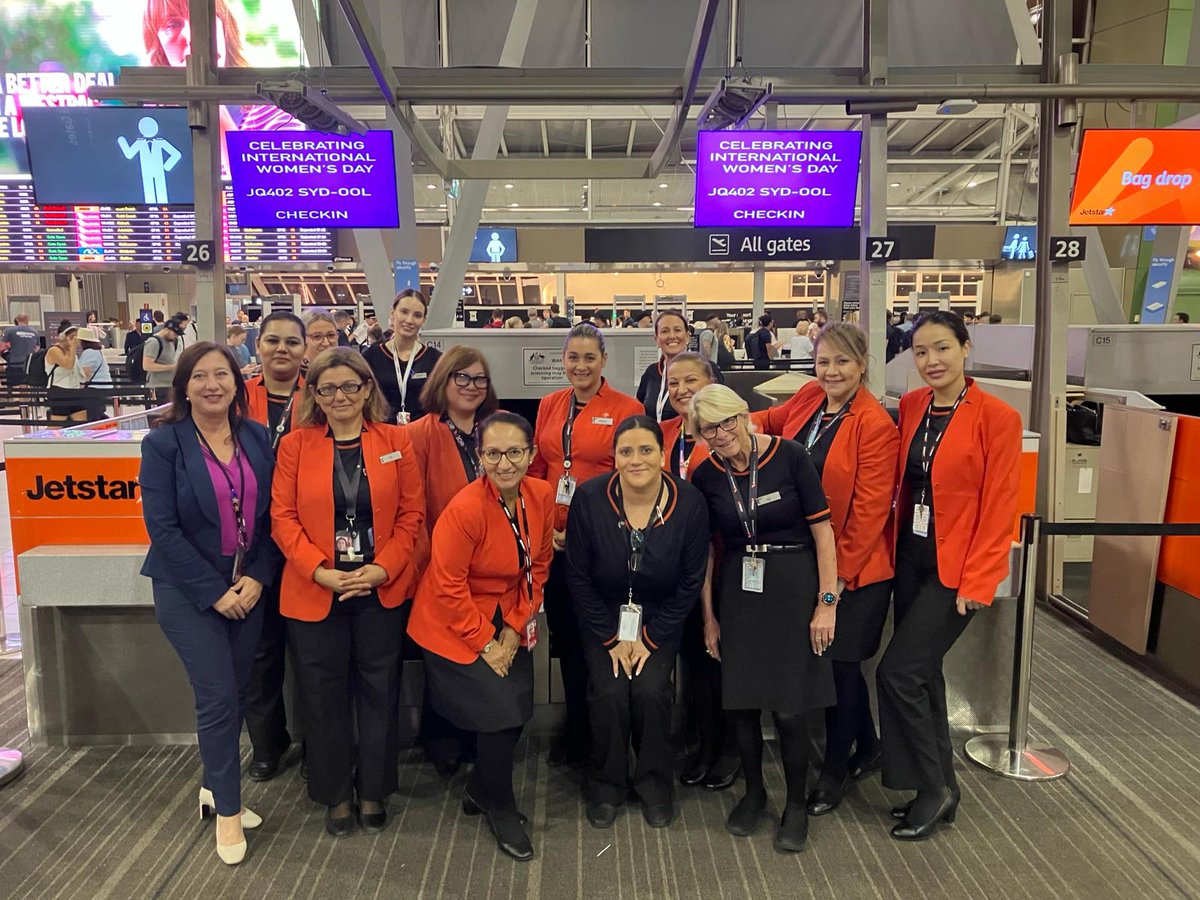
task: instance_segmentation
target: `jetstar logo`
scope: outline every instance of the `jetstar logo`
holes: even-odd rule
[[[78,479],[69,474],[62,480],[46,480],[40,475],[36,476],[34,489],[25,491],[25,495],[32,500],[126,500],[137,499],[137,480],[113,480],[99,474],[95,479]]]

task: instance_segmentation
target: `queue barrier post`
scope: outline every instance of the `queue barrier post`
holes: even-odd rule
[[[1068,773],[1070,766],[1067,756],[1057,749],[1046,745],[1028,743],[1029,695],[1032,665],[1038,547],[1041,534],[1041,517],[1030,514],[1022,515],[1022,575],[1018,597],[1018,619],[1014,643],[1014,660],[1008,734],[991,734],[976,736],[966,743],[964,751],[970,761],[1001,776],[1024,781],[1045,781],[1060,778]]]

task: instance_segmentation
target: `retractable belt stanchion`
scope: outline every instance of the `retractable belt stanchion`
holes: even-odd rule
[[[993,734],[977,736],[966,743],[965,752],[969,760],[1004,777],[1027,781],[1051,780],[1064,776],[1070,769],[1069,761],[1062,752],[1052,747],[1028,743],[1029,693],[1032,663],[1038,546],[1041,532],[1041,518],[1027,513],[1022,518],[1022,578],[1018,598],[1018,620],[1014,644],[1014,663],[1008,734]]]

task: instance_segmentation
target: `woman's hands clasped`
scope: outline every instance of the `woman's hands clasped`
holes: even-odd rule
[[[636,641],[620,641],[608,650],[613,662],[613,677],[618,677],[621,669],[624,669],[626,676],[631,679],[640,674],[645,664],[650,658],[651,652],[645,645],[643,641],[640,639]]]
[[[492,641],[486,653],[480,653],[481,657],[499,677],[506,677],[509,672],[517,651],[520,645],[520,638],[516,631],[509,626],[505,626],[496,640]]]
[[[381,567],[374,564],[368,564],[356,570],[345,572],[318,566],[313,575],[313,581],[337,595],[339,602],[355,597],[369,595],[372,590],[387,581],[388,573]]]
[[[252,610],[260,599],[263,587],[262,583],[249,576],[244,575],[213,605],[213,609],[225,617],[232,620],[243,620]]]

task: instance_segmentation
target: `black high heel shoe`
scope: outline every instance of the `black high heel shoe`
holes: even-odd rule
[[[919,823],[913,823],[908,817],[891,829],[891,834],[894,839],[902,841],[922,841],[932,836],[940,822],[953,823],[958,802],[951,791],[947,791],[934,814],[926,821]]]
[[[686,786],[698,786],[704,783],[713,765],[703,760],[698,753],[688,761],[679,777],[680,783]]]
[[[898,820],[902,820],[906,819],[911,808],[913,800],[908,803],[900,806],[894,807],[890,810],[891,817]],[[955,801],[954,807],[947,815],[944,820],[948,824],[953,824],[955,817],[958,804],[961,799],[961,790],[957,787],[950,789]]]
[[[877,744],[873,751],[865,754],[855,753],[850,759],[848,768],[850,781],[855,782],[860,780],[881,769],[882,760],[881,745]]]
[[[531,860],[534,854],[530,839],[525,831],[519,814],[515,812],[493,813],[484,809],[483,815],[500,851],[517,861],[524,862]]]
[[[354,805],[350,804],[349,814],[338,818],[333,815],[336,806],[328,807],[325,820],[325,830],[331,836],[337,838],[343,838],[352,834],[355,828],[355,810]]]
[[[473,799],[468,791],[464,790],[462,801],[462,810],[465,815],[472,816],[480,815],[485,812],[484,808],[476,801]],[[529,823],[527,816],[518,810],[517,814],[523,827]]]
[[[849,780],[844,778],[841,782],[834,782],[821,777],[818,782],[817,786],[809,795],[806,802],[807,815],[818,817],[832,812],[839,806],[843,799]]]

